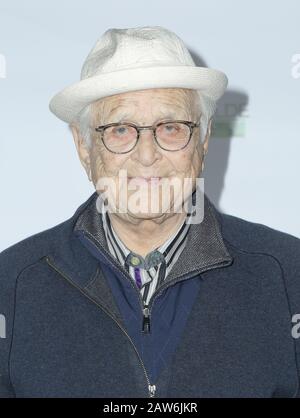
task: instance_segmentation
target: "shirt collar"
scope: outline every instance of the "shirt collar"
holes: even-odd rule
[[[104,230],[109,249],[113,256],[123,265],[127,264],[133,267],[143,268],[147,270],[154,266],[159,264],[164,261],[167,263],[170,258],[175,256],[181,245],[183,245],[186,240],[190,225],[190,218],[186,217],[174,233],[160,246],[143,257],[132,251],[130,251],[120,238],[114,229],[107,211],[102,200],[101,203],[101,213]]]

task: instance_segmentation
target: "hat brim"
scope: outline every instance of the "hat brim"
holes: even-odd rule
[[[91,103],[105,97],[131,91],[155,88],[186,88],[198,90],[216,102],[225,92],[228,82],[227,76],[222,72],[218,70],[206,67],[184,66],[157,66],[155,67],[149,67],[125,69],[107,73],[103,73],[84,79],[65,88],[54,96],[49,103],[50,110],[59,118],[67,123],[71,123],[82,109]]]

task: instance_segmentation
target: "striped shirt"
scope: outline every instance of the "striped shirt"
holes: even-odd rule
[[[108,246],[111,253],[127,271],[140,290],[141,295],[144,305],[148,305],[153,294],[161,285],[178,259],[186,244],[187,237],[190,226],[190,217],[185,218],[181,225],[173,235],[162,245],[155,250],[151,252],[144,258],[137,254],[130,251],[120,239],[114,229],[110,221],[109,216],[102,203],[102,220]],[[151,259],[150,263],[144,262]],[[137,265],[142,265],[142,267],[137,267]]]

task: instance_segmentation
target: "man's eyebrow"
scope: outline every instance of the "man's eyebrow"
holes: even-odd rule
[[[130,119],[130,114],[128,113],[123,113],[113,112],[116,113],[116,114],[117,115],[113,116],[114,115],[113,113],[108,116],[110,117],[114,117],[116,119],[115,122],[121,122],[126,119]]]
[[[108,120],[114,117],[119,120],[126,118],[129,116],[128,112],[123,112],[121,111],[122,107],[123,106],[119,104],[115,106],[110,110],[110,112],[105,115],[105,119]],[[115,115],[116,113],[116,116]]]

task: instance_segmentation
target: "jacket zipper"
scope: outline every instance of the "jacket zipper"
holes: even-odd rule
[[[114,321],[127,337],[132,345],[137,355],[142,367],[147,383],[149,397],[155,397],[156,385],[152,384],[151,383],[144,364],[136,347],[130,336],[124,328],[110,313],[107,309],[93,299],[87,294],[78,286],[64,273],[51,261],[49,256],[44,256],[45,259],[48,265],[52,268],[73,286],[79,290],[83,294],[91,301],[95,304],[101,309]]]
[[[145,333],[149,333],[150,331],[150,315],[148,305],[145,304],[143,310],[143,319],[142,332]]]

